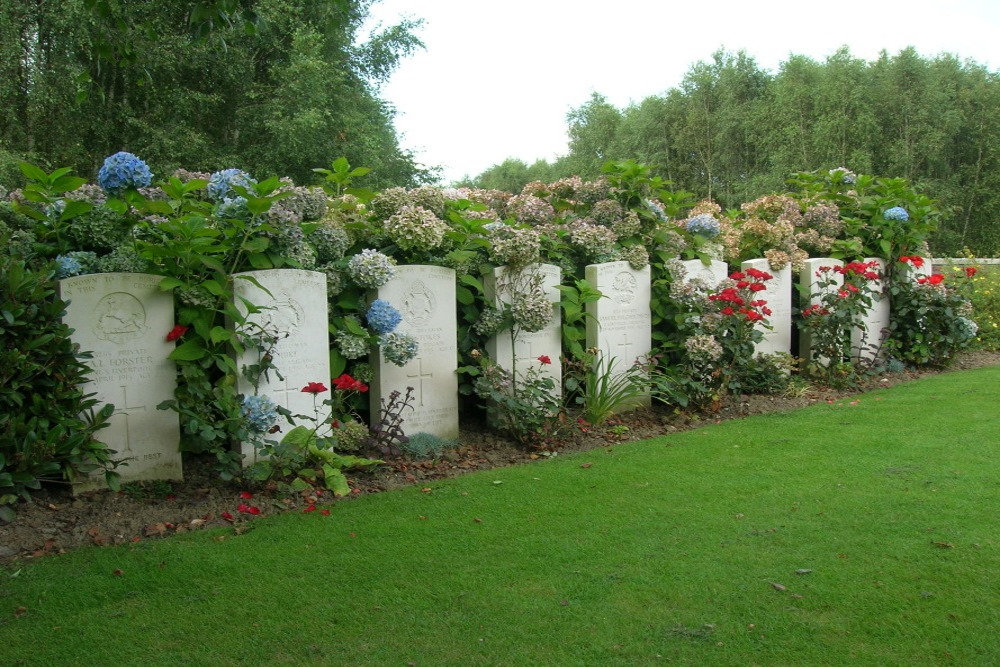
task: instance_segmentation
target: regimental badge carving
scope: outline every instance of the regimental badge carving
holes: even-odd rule
[[[133,340],[142,336],[149,329],[146,325],[146,312],[141,302],[134,296],[125,292],[115,292],[106,295],[97,304],[94,311],[94,321],[93,332],[98,339],[120,344]]]
[[[278,334],[289,339],[294,338],[304,318],[304,310],[301,304],[286,292],[281,292],[270,306],[270,310],[265,311],[265,316],[270,320],[270,324],[276,329]]]
[[[423,282],[418,280],[414,282],[404,298],[403,305],[404,322],[412,326],[422,326],[429,322],[436,308],[436,299],[433,293],[425,286]]]
[[[635,298],[637,287],[637,280],[631,273],[623,271],[616,276],[612,285],[612,298],[621,305],[629,305]]]

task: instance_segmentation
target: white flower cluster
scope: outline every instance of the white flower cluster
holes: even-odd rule
[[[359,253],[353,256],[348,262],[347,271],[348,275],[358,286],[369,289],[374,289],[382,286],[395,276],[395,261],[382,253],[372,249],[364,249]]]
[[[415,250],[430,251],[440,247],[449,228],[446,222],[438,217],[431,211],[421,206],[405,205],[398,212],[387,219],[384,224],[384,230],[389,239],[403,250]]]
[[[541,242],[539,233],[532,229],[519,229],[503,226],[490,229],[489,239],[491,243],[489,254],[490,261],[498,265],[507,265],[513,267],[521,267],[540,261]]]
[[[723,348],[713,335],[700,334],[692,336],[686,339],[684,343],[689,359],[693,362],[703,364],[710,363],[718,360],[723,355]]]
[[[597,261],[605,260],[615,253],[617,237],[613,230],[599,225],[592,224],[584,220],[574,222],[570,226],[570,242],[577,247],[588,260]]]
[[[521,222],[532,224],[541,224],[551,221],[555,214],[554,208],[545,200],[530,194],[515,195],[507,202],[506,211],[507,215],[514,217]]]
[[[553,306],[541,289],[535,289],[516,294],[511,302],[511,313],[514,321],[521,330],[531,333],[541,331],[551,320],[553,313]]]

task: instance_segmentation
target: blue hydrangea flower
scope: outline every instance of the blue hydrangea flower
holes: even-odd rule
[[[372,303],[367,312],[366,317],[369,327],[377,334],[387,334],[393,331],[402,320],[401,314],[390,304],[386,301],[381,299],[376,299]]]
[[[74,276],[79,275],[83,272],[83,268],[78,258],[68,255],[60,255],[55,258],[56,266],[56,278],[61,279]]]
[[[709,214],[701,214],[690,218],[687,222],[686,227],[689,232],[703,236],[707,238],[712,238],[718,235],[721,231],[721,226],[719,221]]]
[[[72,251],[56,257],[56,278],[60,279],[94,272],[97,264],[97,257],[95,253],[91,251]]]
[[[210,198],[218,202],[236,196],[236,192],[232,189],[233,184],[245,188],[256,182],[248,173],[236,168],[230,168],[225,170],[217,171],[211,175],[207,187],[207,192]]]
[[[896,206],[885,211],[883,215],[884,219],[898,221],[908,221],[909,217],[908,213],[903,207]]]
[[[103,190],[109,194],[116,195],[128,189],[133,188],[147,187],[151,184],[153,176],[147,164],[133,154],[126,152],[119,152],[106,158],[98,174],[98,183]]]
[[[241,413],[246,421],[247,428],[251,431],[257,433],[264,433],[270,430],[276,421],[278,415],[276,406],[268,397],[260,395],[245,396],[242,402]]]

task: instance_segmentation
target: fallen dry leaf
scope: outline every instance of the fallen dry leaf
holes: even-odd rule
[[[945,548],[947,549],[954,548],[954,544],[944,541],[933,541],[932,544],[940,548]]]
[[[161,536],[167,533],[167,526],[161,522],[156,523],[145,526],[144,533],[146,537]]]
[[[591,462],[587,462],[580,465],[580,468],[582,468],[586,469],[592,467],[593,463]]]
[[[794,574],[800,575],[804,575],[812,573],[812,569],[806,569],[802,568],[804,569],[797,569]]]
[[[27,613],[27,608],[22,606],[17,608],[14,611],[14,615],[17,619],[23,616]]]
[[[113,571],[113,575],[119,577],[123,576],[123,571],[120,569],[116,569]]]
[[[423,493],[431,493],[432,491],[432,489],[428,487],[424,487],[426,488],[422,488],[421,491]]]
[[[480,518],[474,518],[473,521],[477,523],[482,523],[482,519]]]
[[[787,591],[787,587],[779,583],[773,582],[771,582],[771,585],[775,590],[780,591]]]

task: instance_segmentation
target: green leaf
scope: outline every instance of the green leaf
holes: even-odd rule
[[[168,358],[175,361],[194,361],[203,358],[207,352],[200,342],[196,340],[190,340],[185,342],[172,351]]]
[[[127,213],[128,209],[127,203],[117,198],[112,197],[107,199],[104,205],[107,208],[117,213],[122,214]]]
[[[220,326],[216,326],[212,328],[209,336],[211,341],[216,344],[220,342],[230,340],[234,335],[232,331]]]
[[[316,440],[316,436],[313,430],[300,425],[295,427],[286,434],[282,439],[282,444],[294,446],[305,450],[310,444],[314,444]]]
[[[249,254],[247,259],[253,268],[261,270],[274,268],[274,265],[267,255],[259,253]]]
[[[93,209],[93,204],[84,201],[74,200],[67,200],[65,207],[59,217],[59,221],[68,221]]]
[[[161,291],[168,291],[175,288],[185,286],[184,282],[177,278],[168,276],[161,279],[158,286]]]
[[[335,497],[346,497],[350,492],[350,488],[346,478],[342,472],[332,466],[324,464],[323,467],[325,486],[333,493]]]
[[[456,286],[456,298],[458,302],[464,305],[470,305],[474,303],[475,297],[473,293],[468,288],[460,286]]]
[[[42,183],[48,183],[49,179],[48,175],[42,170],[36,166],[25,162],[20,162],[18,165],[21,171],[25,176],[27,178]]]

